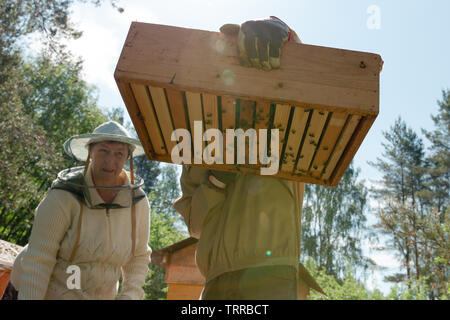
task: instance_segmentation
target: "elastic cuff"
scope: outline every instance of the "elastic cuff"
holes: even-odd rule
[[[208,177],[208,180],[212,185],[221,190],[225,190],[227,185],[227,183],[220,181],[217,177],[212,174],[211,173]]]

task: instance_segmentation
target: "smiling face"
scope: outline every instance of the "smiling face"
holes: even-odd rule
[[[129,155],[129,149],[127,144],[117,142],[107,141],[105,142],[101,142],[90,145],[90,151],[92,162],[91,163],[93,177],[96,185],[110,186],[114,186],[123,184],[119,177],[125,163]]]

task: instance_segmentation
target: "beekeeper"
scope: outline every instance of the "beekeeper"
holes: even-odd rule
[[[196,262],[206,281],[201,299],[297,299],[298,295],[297,289],[300,254],[300,226],[304,184],[271,177],[218,171],[192,166],[184,166],[180,181],[183,195],[173,206],[182,215],[191,235],[199,239],[196,254]],[[237,34],[241,61],[243,65],[269,70],[278,68],[280,64],[280,48],[287,41],[301,42],[297,35],[283,22],[274,16],[267,20],[249,21],[241,25],[224,25],[221,29],[225,34]]]
[[[33,227],[28,244],[15,261],[11,277],[11,283],[18,292],[18,299],[115,299],[118,289],[119,277],[123,277],[121,292],[117,299],[142,299],[144,294],[142,287],[147,274],[151,251],[148,245],[149,233],[149,205],[147,197],[140,187],[143,183],[143,179],[133,174],[132,157],[144,154],[143,148],[138,140],[131,137],[125,128],[116,122],[110,121],[99,126],[92,133],[73,136],[65,142],[64,149],[71,156],[81,161],[86,161],[85,166],[67,169],[59,173],[49,192],[36,209]],[[130,164],[130,172],[125,171],[124,166],[128,160]]]

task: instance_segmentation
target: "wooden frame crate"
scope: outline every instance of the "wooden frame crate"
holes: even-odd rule
[[[277,177],[310,183],[334,186],[338,183],[376,118],[379,108],[379,73],[382,62],[381,57],[376,54],[287,42],[282,48],[281,65],[277,70],[266,71],[240,66],[236,38],[213,32],[152,24],[133,22],[131,26],[114,74],[118,86],[126,106],[148,158],[159,161],[171,162],[171,150],[178,143],[171,140],[172,130],[183,127],[193,133],[194,121],[203,121],[203,129],[216,128],[225,134],[225,129],[279,129],[280,137],[279,149],[280,161]],[[261,163],[251,165],[213,164],[200,166],[228,171],[260,174]]]

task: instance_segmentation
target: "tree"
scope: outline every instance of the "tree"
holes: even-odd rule
[[[17,92],[17,86],[21,85],[17,77],[9,77],[8,81],[0,82],[0,149],[3,150],[0,154],[0,203],[0,238],[15,243],[22,245],[27,243],[33,217],[32,210],[40,201],[46,191],[44,182],[52,179],[64,161],[55,151],[55,145],[45,137],[45,131],[32,120],[29,116],[22,112],[23,106]]]
[[[164,165],[161,169],[161,173],[154,189],[149,195],[149,199],[151,206],[151,222],[150,239],[149,244],[153,251],[155,251],[171,245],[189,236],[180,216],[173,210],[173,201],[180,196],[180,190],[176,179],[178,175],[175,165]],[[165,299],[167,294],[167,286],[164,282],[165,270],[157,265],[150,264],[150,270],[144,286],[145,294],[145,299]]]
[[[359,171],[351,164],[345,172],[341,181],[337,187],[327,187],[316,185],[306,185],[303,208],[302,221],[302,254],[312,259],[318,264],[319,268],[324,268],[328,274],[341,278],[344,276],[345,268],[349,262],[356,267],[366,268],[374,262],[362,255],[361,240],[365,230],[367,199],[368,191],[363,182],[357,182]]]
[[[376,163],[369,163],[383,173],[383,177],[380,183],[380,188],[374,188],[372,191],[376,199],[380,200],[381,207],[376,214],[379,220],[376,227],[391,238],[390,247],[396,250],[399,254],[405,267],[407,280],[411,280],[414,271],[416,278],[420,278],[420,262],[419,243],[417,237],[417,225],[420,214],[421,199],[417,197],[419,192],[423,187],[423,173],[421,169],[424,164],[424,149],[422,141],[412,129],[408,128],[406,124],[402,119],[398,118],[388,132],[382,132],[387,142],[382,144],[385,150],[383,154],[384,159],[378,158]]]
[[[3,164],[0,168],[2,190],[0,196],[0,238],[23,245],[26,244],[33,219],[33,211],[44,195],[57,172],[67,164],[63,159],[61,141],[64,134],[68,137],[75,126],[48,116],[43,110],[58,112],[58,108],[71,102],[65,99],[73,99],[81,103],[93,101],[92,96],[79,74],[81,64],[72,62],[69,54],[65,53],[58,41],[63,37],[75,38],[81,35],[72,27],[68,18],[72,1],[45,0],[40,2],[28,0],[12,1],[0,0],[0,84],[1,112],[0,123],[2,139],[2,156]],[[20,53],[20,41],[27,35],[36,31],[42,35],[48,49],[40,58],[25,62]],[[80,106],[89,108],[90,114],[95,113],[94,118],[103,116],[93,103]],[[71,120],[85,121],[75,117]],[[56,134],[60,134],[59,139],[54,139]],[[76,100],[80,96],[88,99]]]
[[[426,177],[424,188],[419,194],[425,199],[427,213],[418,226],[420,232],[419,234],[424,245],[424,255],[426,260],[424,264],[424,268],[428,277],[426,282],[429,286],[432,297],[441,296],[447,293],[448,287],[448,277],[450,261],[450,239],[449,235],[450,227],[450,209],[449,205],[450,183],[450,89],[442,92],[442,101],[438,101],[439,108],[438,115],[431,116],[436,128],[432,131],[422,130],[426,137],[432,143],[429,149],[430,153],[427,159],[427,165],[425,169]]]
[[[342,279],[338,279],[334,276],[328,273],[325,267],[320,268],[314,260],[309,257],[305,262],[305,266],[311,275],[326,294],[328,296],[325,296],[313,290],[311,290],[308,300],[380,300],[384,299],[383,293],[376,289],[371,291],[366,288],[363,283],[359,282],[354,276],[355,271],[351,264],[348,264],[345,269],[344,275]]]
[[[63,144],[72,135],[92,132],[94,128],[107,120],[106,116],[97,106],[97,100],[94,94],[94,88],[90,86],[83,80],[81,75],[82,65],[81,61],[74,61],[68,56],[55,59],[47,54],[43,54],[36,59],[24,64],[23,69],[23,80],[29,84],[29,90],[21,91],[21,97],[25,112],[39,125],[44,128],[47,137],[56,144],[59,153],[64,156]],[[70,161],[65,164],[70,166]]]
[[[450,183],[450,97],[450,90],[442,92],[443,97],[442,101],[438,101],[439,109],[438,114],[432,118],[436,128],[432,131],[422,130],[426,137],[431,142],[430,153],[431,153],[427,159],[429,165],[427,172],[429,174],[429,178],[426,183],[427,188],[430,192],[426,196],[431,199],[436,210],[441,213],[445,212],[449,205]]]

